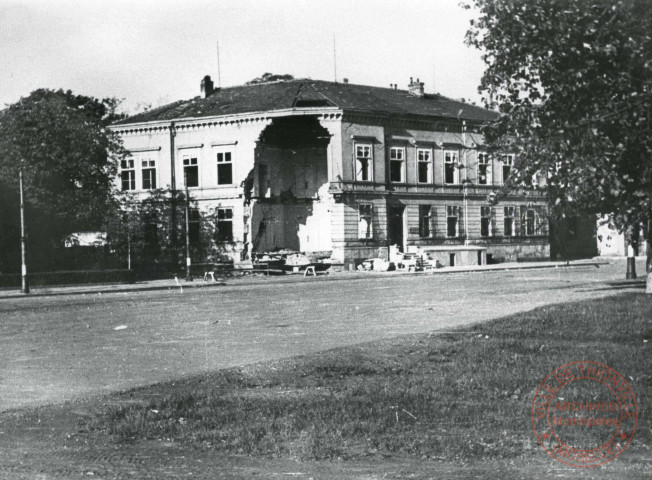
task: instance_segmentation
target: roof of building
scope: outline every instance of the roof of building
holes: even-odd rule
[[[294,80],[246,85],[217,89],[206,98],[199,96],[189,100],[179,101],[126,118],[115,124],[120,125],[158,121],[180,120],[190,118],[207,117],[314,107],[314,108],[335,107],[345,111],[452,118],[480,122],[492,121],[498,117],[498,113],[457,100],[453,100],[437,94],[426,94],[421,97],[412,94],[405,90],[308,79],[296,79]]]

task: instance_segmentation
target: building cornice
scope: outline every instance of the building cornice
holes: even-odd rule
[[[254,112],[232,115],[224,115],[152,121],[127,124],[113,125],[108,128],[119,134],[136,134],[169,131],[172,124],[177,131],[184,131],[202,128],[208,128],[229,125],[237,125],[261,123],[269,123],[273,118],[289,116],[317,116],[322,121],[339,121],[344,113],[341,109],[332,107],[316,109],[302,108],[293,108],[261,112]]]

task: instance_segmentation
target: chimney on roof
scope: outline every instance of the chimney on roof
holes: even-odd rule
[[[418,77],[415,83],[412,77],[410,77],[410,82],[408,86],[409,93],[412,95],[419,97],[423,97],[424,95],[424,83],[419,81]]]
[[[212,94],[214,90],[214,84],[209,75],[206,75],[202,80],[200,85],[201,87],[202,98],[206,98]]]

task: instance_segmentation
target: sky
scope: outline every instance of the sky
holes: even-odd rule
[[[69,89],[78,94],[122,99],[122,109],[128,113],[199,95],[201,78],[207,74],[223,87],[242,84],[267,72],[324,80],[348,78],[350,83],[387,87],[393,82],[405,90],[411,76],[424,82],[426,92],[437,92],[449,97],[480,101],[477,89],[484,67],[478,51],[464,44],[464,36],[474,12],[461,8],[458,0],[203,0],[111,0],[0,0],[0,108],[17,101],[37,88]]]

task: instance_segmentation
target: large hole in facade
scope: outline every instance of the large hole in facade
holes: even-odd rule
[[[328,186],[329,187],[327,152],[330,135],[315,116],[276,118],[260,135],[255,152],[252,212],[252,252],[257,253],[284,250],[307,252],[328,252],[331,248],[331,235]]]

